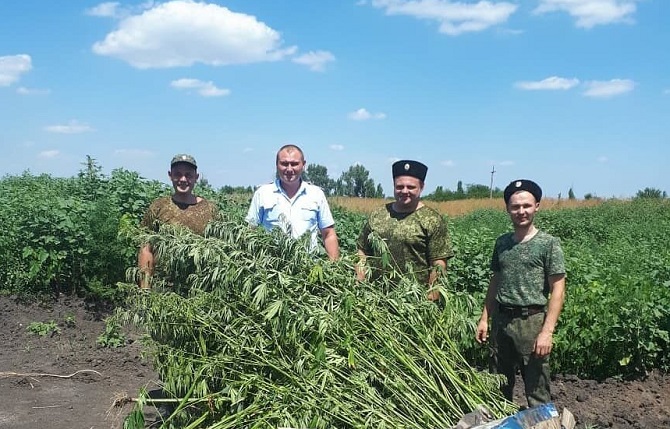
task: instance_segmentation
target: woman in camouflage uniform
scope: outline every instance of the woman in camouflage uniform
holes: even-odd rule
[[[481,343],[487,341],[488,319],[492,316],[491,337],[491,364],[493,370],[506,376],[507,382],[503,389],[504,394],[511,402],[517,369],[520,369],[524,381],[526,398],[530,408],[551,401],[549,356],[552,348],[552,336],[563,305],[565,292],[565,266],[563,253],[558,239],[536,228],[533,223],[542,195],[541,187],[529,180],[517,180],[510,183],[504,191],[504,201],[515,231],[499,236],[495,244],[491,265],[492,273],[485,304],[477,329],[476,340]]]
[[[365,265],[368,261],[374,278],[383,275],[391,276],[395,273],[406,274],[413,273],[419,281],[425,283],[429,289],[428,298],[432,300],[439,300],[439,291],[430,289],[438,276],[446,274],[447,260],[453,256],[446,221],[437,211],[424,205],[420,200],[428,167],[418,161],[402,160],[393,164],[392,169],[395,201],[387,204],[372,212],[367,219],[357,240],[358,253],[362,261],[357,267],[357,277],[360,281],[365,278]],[[382,267],[382,253],[388,251],[391,267]],[[386,245],[381,247],[374,242],[382,241]]]

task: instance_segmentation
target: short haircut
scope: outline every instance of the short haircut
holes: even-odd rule
[[[296,145],[292,144],[288,144],[283,146],[277,151],[276,158],[276,164],[278,164],[279,160],[279,153],[285,150],[289,151],[287,152],[297,151],[300,153],[303,163],[305,160],[304,153],[301,148]]]

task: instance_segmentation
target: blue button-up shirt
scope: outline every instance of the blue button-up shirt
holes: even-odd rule
[[[261,225],[268,230],[279,228],[296,239],[309,231],[311,242],[311,250],[317,249],[317,235],[319,231],[334,225],[334,220],[324,193],[320,187],[302,181],[300,187],[293,198],[289,198],[280,185],[280,180],[276,179],[274,183],[262,185],[255,191],[245,220],[252,225]]]

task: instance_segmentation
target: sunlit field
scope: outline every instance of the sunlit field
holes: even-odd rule
[[[133,320],[136,329],[148,333],[142,350],[152,357],[153,368],[167,390],[185,405],[173,414],[171,427],[311,427],[324,429],[334,427],[450,427],[477,403],[502,416],[511,413],[497,388],[499,379],[486,379],[487,349],[475,342],[473,334],[490,281],[490,259],[496,238],[512,229],[501,198],[442,202],[424,201],[448,217],[448,233],[455,253],[439,283],[443,305],[436,306],[425,299],[426,288],[411,277],[391,275],[359,281],[354,274],[358,238],[367,213],[392,199],[331,198],[342,258],[328,263],[324,254],[314,255],[304,239],[294,240],[290,235],[249,227],[245,221],[251,193],[234,194],[201,186],[202,196],[218,204],[222,221],[210,223],[204,237],[172,225],[162,225],[157,232],[140,227],[140,220],[153,200],[171,191],[164,183],[143,179],[138,173],[119,169],[104,177],[92,162],[90,170],[69,179],[27,173],[0,179],[5,224],[0,239],[0,294],[24,297],[81,296],[121,306],[101,336],[110,348],[124,326]],[[626,379],[657,371],[670,372],[670,246],[670,199],[658,197],[626,200],[543,199],[539,227],[561,240],[568,281],[568,293],[553,340],[552,371],[589,380]],[[137,289],[137,249],[146,243],[151,243],[160,266],[151,279],[157,293]],[[123,425],[129,429],[144,429],[143,408],[150,400],[143,389]],[[382,245],[380,263],[391,256]],[[425,413],[438,403],[440,413]]]
[[[504,202],[499,198],[492,199],[472,199],[438,202],[424,200],[425,204],[438,210],[440,213],[451,216],[458,216],[466,214],[479,209],[497,209],[504,210]],[[392,201],[388,199],[362,198],[352,197],[331,197],[330,201],[332,205],[356,212],[364,213],[368,213],[386,203]],[[571,200],[567,199],[543,199],[540,208],[544,210],[551,210],[567,208],[588,207],[594,206],[600,204],[603,200],[597,199],[581,200],[575,199]]]

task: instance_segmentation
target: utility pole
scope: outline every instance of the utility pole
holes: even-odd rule
[[[490,199],[494,198],[493,197],[493,185],[495,170],[495,165],[492,166],[492,167],[490,183]]]

